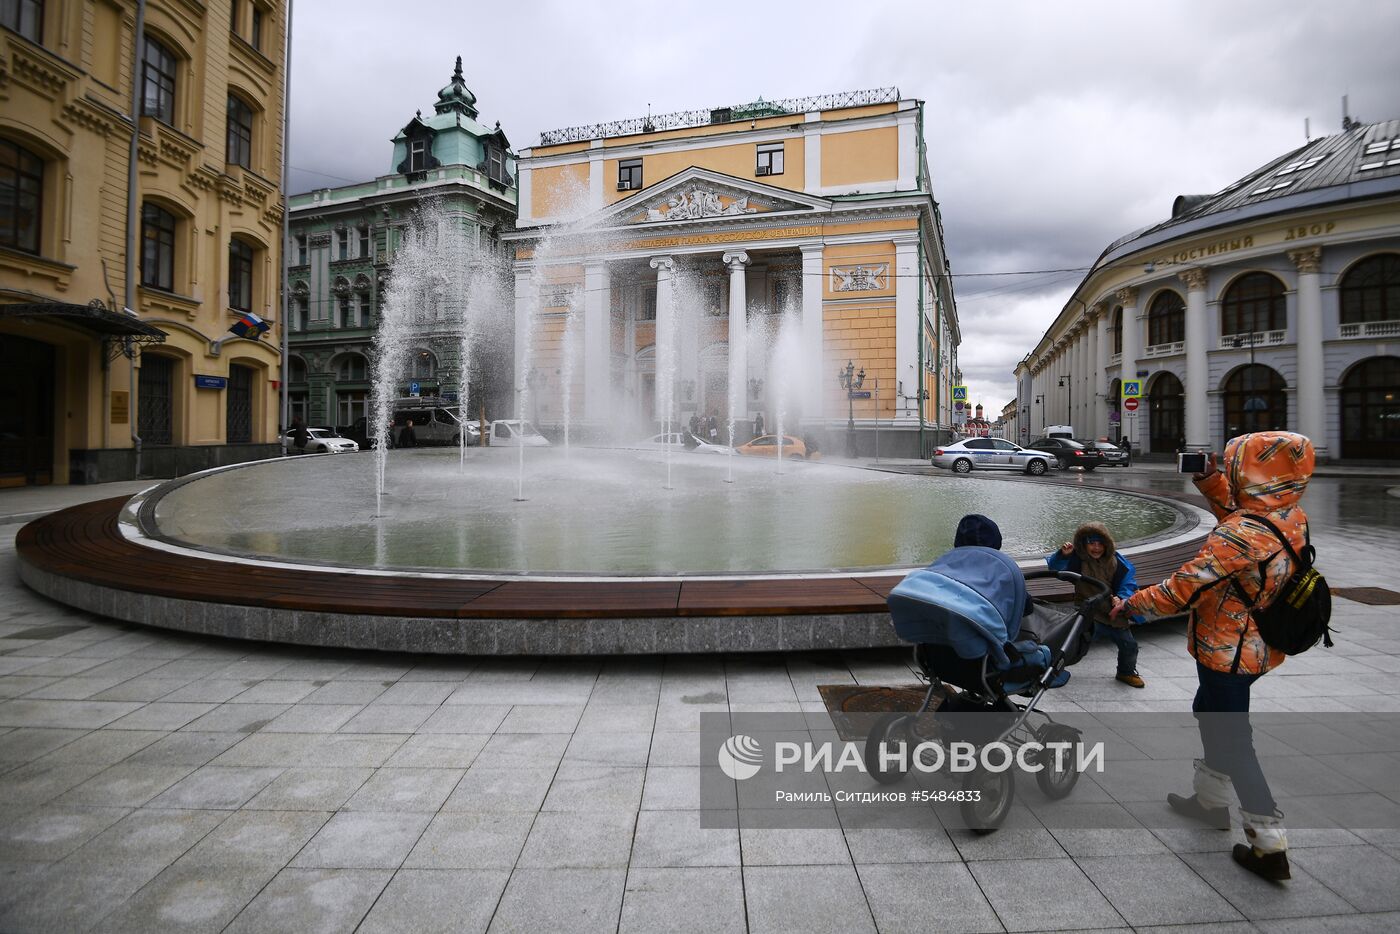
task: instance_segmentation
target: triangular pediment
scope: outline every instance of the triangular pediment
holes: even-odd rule
[[[598,213],[597,220],[601,226],[615,227],[708,220],[765,214],[828,210],[832,203],[828,200],[697,167],[691,167],[657,184],[636,193]]]

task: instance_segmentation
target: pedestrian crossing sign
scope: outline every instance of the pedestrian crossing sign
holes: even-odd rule
[[[958,401],[966,402],[968,398],[968,386],[954,386],[952,389],[952,397],[955,402]]]
[[[1126,399],[1131,398],[1137,398],[1141,396],[1141,382],[1137,380],[1126,380],[1122,382],[1122,398]]]

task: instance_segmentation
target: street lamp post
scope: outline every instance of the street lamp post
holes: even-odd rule
[[[1034,402],[1038,409],[1040,417],[1042,431],[1044,430],[1046,422],[1043,408],[1045,396],[1044,392],[1035,395]]]
[[[1067,389],[1066,397],[1067,401],[1067,412],[1066,425],[1072,425],[1072,378],[1065,376],[1058,377],[1058,387]]]
[[[848,419],[846,453],[849,458],[856,458],[856,443],[853,413],[853,393],[861,388],[866,373],[862,367],[857,374],[853,361],[849,360],[847,366],[843,369],[838,370],[837,378],[839,384],[846,392],[848,400]]]

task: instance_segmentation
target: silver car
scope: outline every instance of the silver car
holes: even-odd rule
[[[305,447],[305,453],[358,453],[359,447],[355,441],[338,436],[333,431],[323,428],[312,428],[307,431],[308,441]],[[293,442],[294,430],[289,430],[282,436],[282,445],[284,453],[294,453],[296,449]]]
[[[1054,455],[1043,451],[1023,448],[1011,442],[995,438],[969,438],[935,450],[930,462],[933,466],[949,469],[956,473],[966,474],[975,469],[1013,470],[1039,476],[1054,466]]]

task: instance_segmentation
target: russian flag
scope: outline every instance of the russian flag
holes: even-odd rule
[[[237,336],[251,340],[258,340],[263,332],[269,331],[270,325],[255,314],[248,312],[242,314],[239,319],[230,326],[229,331]]]

